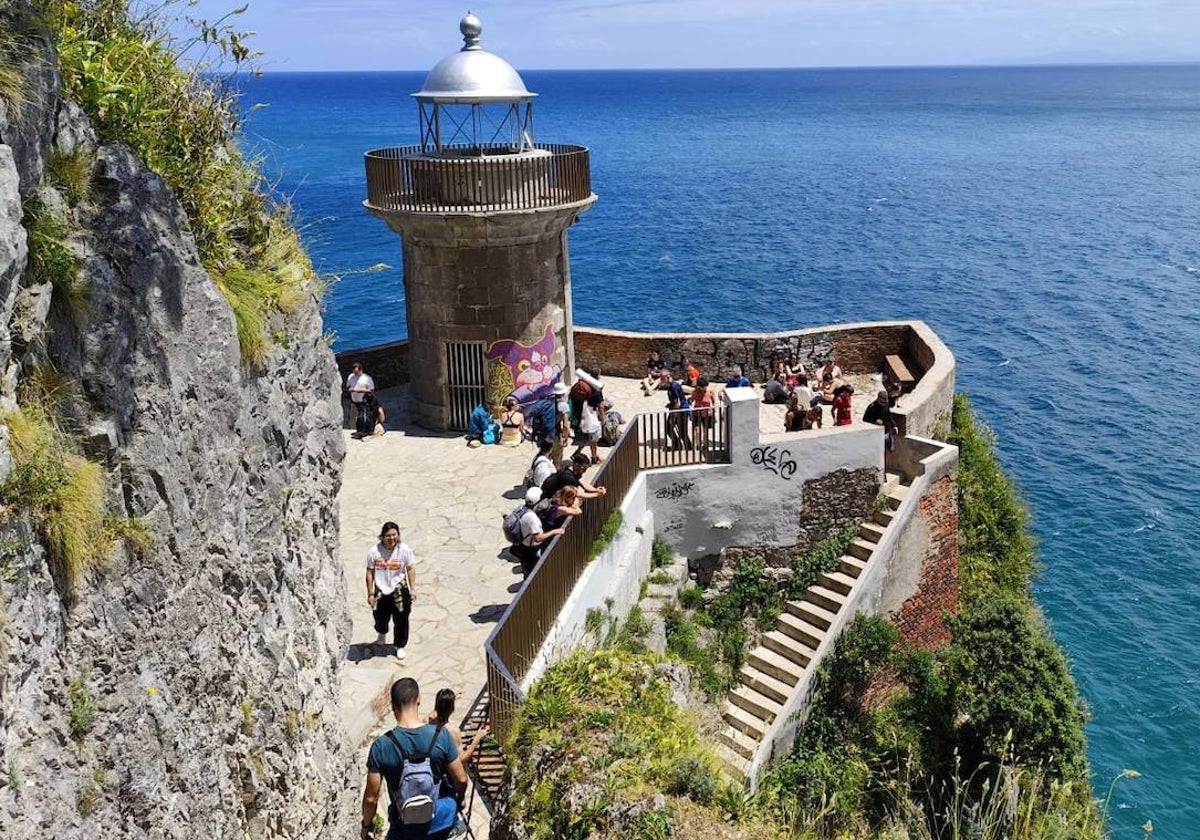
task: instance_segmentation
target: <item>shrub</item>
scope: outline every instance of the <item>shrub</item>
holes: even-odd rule
[[[198,21],[192,40],[176,36],[171,8],[190,5],[186,0],[170,0],[131,12],[129,0],[39,0],[55,42],[64,95],[80,102],[102,139],[124,141],[153,170],[164,178],[186,213],[204,266],[226,297],[234,313],[244,361],[260,365],[270,347],[264,335],[264,319],[271,310],[292,307],[308,293],[320,291],[312,265],[299,242],[286,208],[271,206],[256,163],[244,158],[235,143],[241,120],[235,92],[208,71],[216,69],[202,58],[212,49],[227,68],[236,69],[253,58],[243,35],[230,25],[228,16],[214,25]],[[186,66],[180,57],[193,47],[202,59]]]
[[[27,231],[28,247],[28,260],[23,280],[24,285],[29,286],[50,283],[57,298],[65,301],[72,310],[78,311],[87,306],[87,287],[79,277],[80,261],[67,243],[68,232],[64,224],[49,211],[35,193],[26,200],[23,223]]]
[[[840,559],[857,535],[858,526],[850,522],[839,531],[823,540],[804,554],[793,558],[790,565],[792,574],[786,588],[786,597],[790,600],[802,599],[809,587],[815,584],[822,573],[837,571],[840,567]]]
[[[613,510],[602,528],[600,533],[593,542],[589,552],[589,561],[595,560],[611,543],[616,537],[620,530],[623,520],[623,515],[619,508]]]
[[[651,562],[652,568],[662,568],[671,565],[674,560],[674,551],[670,545],[660,537],[655,536],[652,543],[651,554]]]
[[[69,155],[54,152],[47,166],[44,177],[45,181],[59,191],[71,206],[80,204],[89,198],[91,187],[91,177],[94,160],[89,153],[79,150]]]
[[[691,584],[679,592],[678,599],[680,606],[686,609],[695,609],[702,605],[703,601],[703,591],[697,584]]]
[[[85,672],[78,675],[69,682],[67,688],[67,696],[69,708],[70,730],[72,736],[76,741],[81,740],[93,726],[97,709],[88,684],[89,673]]]

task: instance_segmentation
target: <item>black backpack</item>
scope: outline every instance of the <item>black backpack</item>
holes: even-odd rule
[[[378,413],[374,400],[364,399],[362,402],[357,404],[357,414],[355,422],[355,428],[357,433],[361,435],[370,435],[374,433]]]

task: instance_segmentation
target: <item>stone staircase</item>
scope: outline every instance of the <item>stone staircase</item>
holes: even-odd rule
[[[802,600],[786,602],[775,628],[763,634],[757,647],[750,651],[740,675],[740,684],[729,692],[723,711],[726,726],[720,734],[716,752],[732,780],[744,783],[748,780],[751,762],[766,734],[797,687],[831,626],[892,520],[895,510],[908,495],[909,487],[897,474],[887,473],[881,491],[887,499],[888,509],[876,512],[871,520],[860,523],[857,536],[840,559],[840,569],[821,575]]]

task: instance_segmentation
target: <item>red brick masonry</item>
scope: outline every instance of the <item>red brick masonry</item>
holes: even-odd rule
[[[956,483],[953,476],[947,475],[937,480],[920,500],[917,514],[925,524],[929,537],[917,592],[903,604],[893,620],[901,632],[901,643],[906,647],[923,650],[931,650],[949,642],[951,635],[945,617],[956,612],[958,581],[958,516]]]

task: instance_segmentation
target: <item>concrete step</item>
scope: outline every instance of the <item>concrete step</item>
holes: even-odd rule
[[[891,490],[900,485],[903,479],[900,474],[891,472],[886,472],[884,481],[881,487],[880,493],[888,494]]]
[[[785,602],[785,610],[789,613],[798,617],[824,630],[828,629],[836,617],[836,612],[832,612],[811,601],[791,601]]]
[[[890,509],[877,511],[873,514],[873,521],[885,527],[890,524],[894,517],[894,511]]]
[[[840,609],[845,600],[845,596],[833,590],[827,588],[818,584],[808,588],[806,598],[828,611],[835,613]]]
[[[801,667],[806,666],[813,656],[814,649],[797,640],[792,638],[777,630],[763,634],[761,642],[764,647]]]
[[[747,667],[751,667],[777,681],[788,686],[789,694],[791,687],[795,686],[802,674],[804,665],[796,662],[764,646],[759,645],[747,655]]]
[[[850,555],[842,555],[839,559],[841,570],[844,573],[856,578],[865,570],[867,562]]]
[[[752,758],[760,742],[731,727],[725,727],[719,734],[718,738],[719,742],[718,747],[723,746],[739,758],[743,760]]]
[[[908,498],[911,491],[911,486],[907,485],[898,485],[890,490],[887,494],[887,500],[893,509],[898,508],[901,503]]]
[[[847,551],[849,554],[862,560],[869,560],[875,548],[875,544],[859,538],[855,538],[849,545]]]
[[[840,571],[822,573],[818,578],[818,583],[829,589],[836,591],[844,595],[849,594],[855,582],[855,578]]]
[[[768,672],[747,663],[740,672],[740,680],[742,684],[750,687],[778,703],[782,704],[787,701],[798,677],[788,677],[791,681],[779,679],[773,676]],[[782,661],[788,665],[793,664],[779,656]],[[767,650],[773,656],[778,656]]]
[[[768,724],[751,713],[726,700],[722,716],[727,723],[757,741],[761,741],[766,730]]]
[[[771,724],[782,710],[782,704],[745,685],[739,685],[729,692],[728,699],[735,705],[759,718],[767,725]]]
[[[825,630],[798,616],[786,611],[781,614],[777,624],[777,629],[796,640],[815,650],[825,635]]]
[[[859,524],[858,535],[863,540],[873,543],[878,543],[885,533],[886,527],[873,522],[863,522]]]
[[[744,785],[748,781],[750,762],[735,753],[723,744],[718,744],[715,753],[720,761],[722,770],[729,776],[730,780],[740,785]]]

